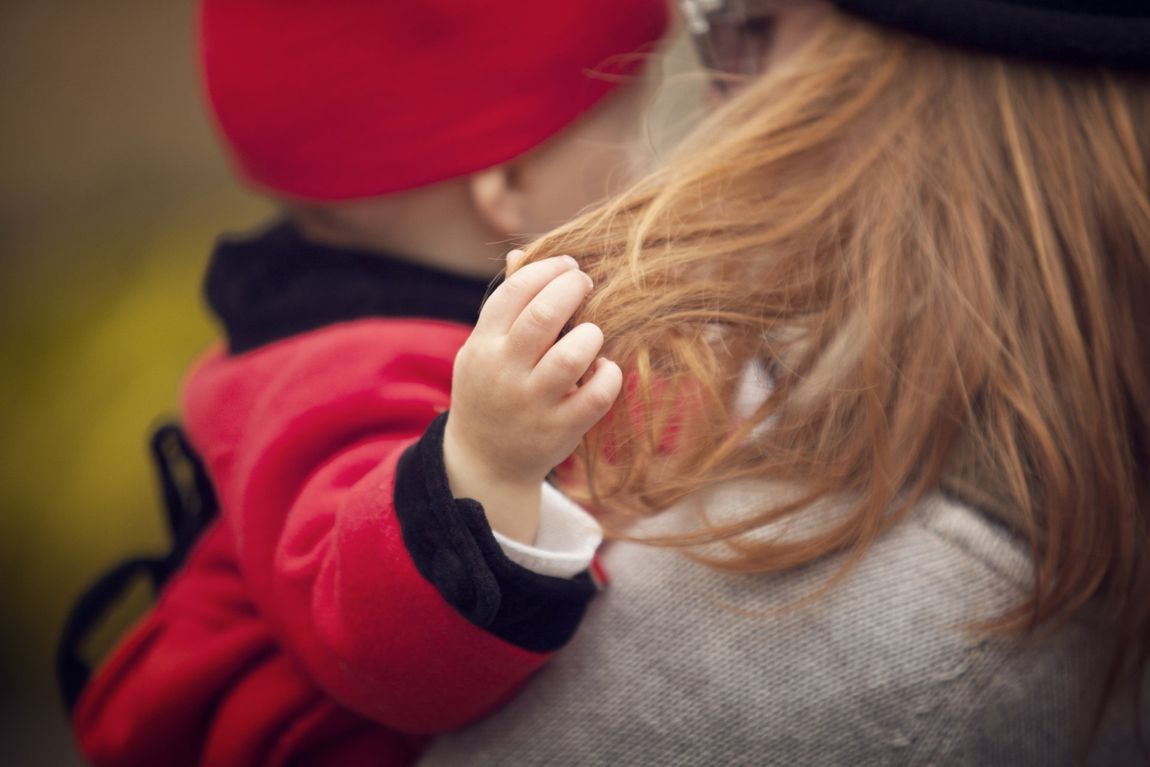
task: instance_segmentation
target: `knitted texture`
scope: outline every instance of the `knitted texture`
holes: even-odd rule
[[[1074,623],[1052,636],[1024,642],[985,638],[963,627],[992,615],[1024,594],[1031,570],[1025,547],[1001,525],[954,502],[935,497],[878,542],[849,580],[803,609],[779,610],[816,590],[839,563],[833,559],[783,575],[726,576],[688,561],[671,551],[617,543],[603,556],[613,582],[606,593],[593,603],[576,639],[505,709],[472,728],[437,739],[422,765],[579,765],[583,764],[734,765],[1065,765],[1081,763],[1106,666],[1107,642],[1087,623]],[[1139,764],[1127,706],[1095,743],[1092,764]],[[709,509],[726,501],[721,493],[711,498]]]

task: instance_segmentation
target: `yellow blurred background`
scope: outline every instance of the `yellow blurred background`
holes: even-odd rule
[[[199,298],[199,278],[214,237],[222,230],[248,227],[267,213],[264,205],[232,182],[200,107],[193,58],[194,2],[44,0],[0,5],[0,93],[3,97],[0,161],[0,503],[0,765],[78,765],[52,676],[52,654],[63,617],[75,595],[105,566],[132,553],[159,551],[165,546],[159,499],[146,453],[148,430],[161,415],[175,413],[182,371],[214,334]]]

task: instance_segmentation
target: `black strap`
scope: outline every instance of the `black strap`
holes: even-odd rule
[[[93,633],[115,606],[121,602],[136,579],[144,575],[150,583],[154,596],[158,594],[174,572],[181,566],[195,542],[218,514],[218,504],[214,490],[203,463],[192,448],[181,428],[174,424],[164,424],[152,434],[150,449],[158,474],[171,540],[171,549],[166,555],[134,557],[121,562],[102,575],[84,591],[67,616],[56,653],[56,672],[62,698],[70,713],[92,674],[92,666],[83,654],[84,647]]]
[[[178,425],[169,423],[159,427],[153,435],[150,446],[153,460],[158,473],[173,547],[167,558],[175,570],[182,563],[190,549],[218,514],[218,503],[211,480],[202,461],[188,441],[183,431]]]

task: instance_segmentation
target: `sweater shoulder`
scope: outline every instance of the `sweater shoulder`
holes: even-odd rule
[[[936,496],[881,538],[847,578],[820,594],[842,562],[832,558],[783,574],[730,575],[716,572],[669,550],[620,543],[604,554],[612,585],[594,605],[572,644],[491,727],[506,730],[450,738],[431,753],[458,753],[506,738],[542,758],[560,757],[556,748],[575,749],[576,762],[650,760],[668,764],[745,763],[749,754],[770,755],[762,763],[884,764],[889,763],[1071,764],[1087,737],[1101,666],[1098,635],[1076,624],[1047,636],[1024,641],[979,633],[977,623],[1000,614],[1025,594],[1031,565],[1025,544],[992,520],[956,502]],[[516,732],[535,733],[528,744],[516,742]]]
[[[669,635],[685,636],[690,624],[712,625],[692,663],[724,656],[724,672],[694,679],[698,687],[717,684],[726,695],[746,696],[761,721],[774,722],[769,743],[805,744],[792,755],[817,753],[825,763],[1058,763],[1072,758],[1087,738],[1105,660],[1097,634],[1086,625],[1072,624],[1053,634],[1022,639],[990,634],[978,628],[1025,599],[1032,582],[1032,562],[1025,542],[995,520],[954,500],[932,495],[910,517],[879,540],[846,579],[820,594],[843,564],[835,557],[783,575],[728,576],[684,561],[651,557],[626,581],[644,591],[669,578],[675,581],[674,595],[662,595],[662,610],[670,619]],[[632,597],[651,604],[661,599],[655,592]],[[608,561],[617,585],[621,579],[614,566],[629,565]],[[763,739],[748,726],[746,737]],[[689,603],[684,592],[693,592],[697,599]],[[681,608],[692,602],[696,611]]]

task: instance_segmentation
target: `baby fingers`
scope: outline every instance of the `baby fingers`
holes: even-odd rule
[[[578,270],[570,270],[556,276],[528,303],[514,323],[508,333],[512,354],[521,362],[534,367],[555,342],[563,328],[594,286],[589,276]]]
[[[574,328],[548,350],[533,370],[530,377],[532,386],[542,398],[555,401],[563,397],[575,387],[596,359],[603,345],[604,337],[599,327],[590,323],[583,323]]]
[[[496,289],[484,304],[476,328],[482,334],[505,334],[533,299],[559,275],[578,268],[577,262],[571,256],[558,256],[535,262],[516,270],[505,282]]]
[[[623,378],[621,370],[617,364],[601,357],[593,365],[587,378],[559,407],[561,414],[582,436],[607,414],[621,391]]]

